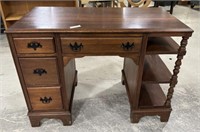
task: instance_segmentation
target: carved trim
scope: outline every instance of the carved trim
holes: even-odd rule
[[[132,0],[128,0],[128,1],[131,5],[135,7],[139,7],[141,4],[142,6],[141,7],[148,7],[151,2],[151,0],[141,0],[137,2],[133,2]]]
[[[188,42],[188,38],[190,37],[182,37],[181,45],[180,46],[178,50],[177,60],[176,60],[173,72],[173,74],[170,80],[170,88],[168,89],[167,98],[165,104],[166,107],[170,107],[171,105],[171,100],[173,96],[174,91],[174,87],[175,87],[178,81],[177,78],[178,78],[177,74],[178,75],[180,69],[180,65],[181,67],[183,57],[186,53],[186,46]]]
[[[72,59],[81,58],[85,56],[83,55],[76,55],[72,56],[68,55],[69,56],[63,56],[63,64],[64,66],[68,64],[68,62]]]
[[[71,59],[75,59],[72,57],[63,57],[63,62],[64,66],[68,64],[68,63]]]

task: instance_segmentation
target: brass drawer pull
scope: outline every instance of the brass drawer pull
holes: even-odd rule
[[[50,96],[49,98],[45,96],[43,99],[41,96],[40,101],[44,104],[49,104],[52,100],[52,98]]]
[[[70,47],[72,51],[76,52],[81,51],[81,50],[83,47],[82,43],[79,44],[76,42],[73,44],[70,43],[69,46]]]
[[[45,69],[41,68],[38,68],[34,70],[33,73],[34,74],[38,74],[40,76],[43,74],[47,74],[47,71]]]
[[[126,51],[132,50],[135,46],[134,41],[132,44],[129,42],[125,43],[126,44],[122,43],[121,47]]]
[[[29,44],[28,42],[27,48],[34,48],[32,49],[37,50],[37,48],[42,48],[42,45],[40,43],[36,42],[30,42]]]

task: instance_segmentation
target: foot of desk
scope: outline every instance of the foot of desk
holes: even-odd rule
[[[45,118],[49,118],[50,120],[50,118],[59,119],[62,121],[64,126],[68,125],[72,125],[72,120],[71,113],[67,112],[47,112],[49,113],[45,112],[29,112],[28,114],[30,121],[32,127],[39,127],[41,124],[41,120]]]
[[[167,122],[168,120],[172,109],[170,108],[154,108],[150,109],[150,108],[148,109],[144,109],[132,110],[130,118],[131,118],[131,122],[134,123],[138,123],[141,118],[145,116],[156,116],[156,115],[160,116],[160,121],[163,122]]]

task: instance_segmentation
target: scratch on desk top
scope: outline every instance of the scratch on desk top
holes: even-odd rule
[[[80,25],[76,25],[74,26],[70,26],[70,29],[78,28],[82,26]]]

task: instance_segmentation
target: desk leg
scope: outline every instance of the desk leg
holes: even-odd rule
[[[188,38],[190,37],[183,37],[181,43],[181,44],[178,51],[177,60],[176,60],[173,72],[173,74],[170,81],[170,88],[168,90],[167,97],[167,101],[166,99],[165,105],[166,107],[170,107],[171,105],[171,100],[173,95],[174,89],[178,81],[177,78],[178,78],[178,74],[180,69],[180,65],[181,67],[183,57],[186,53],[186,46],[188,42]]]

